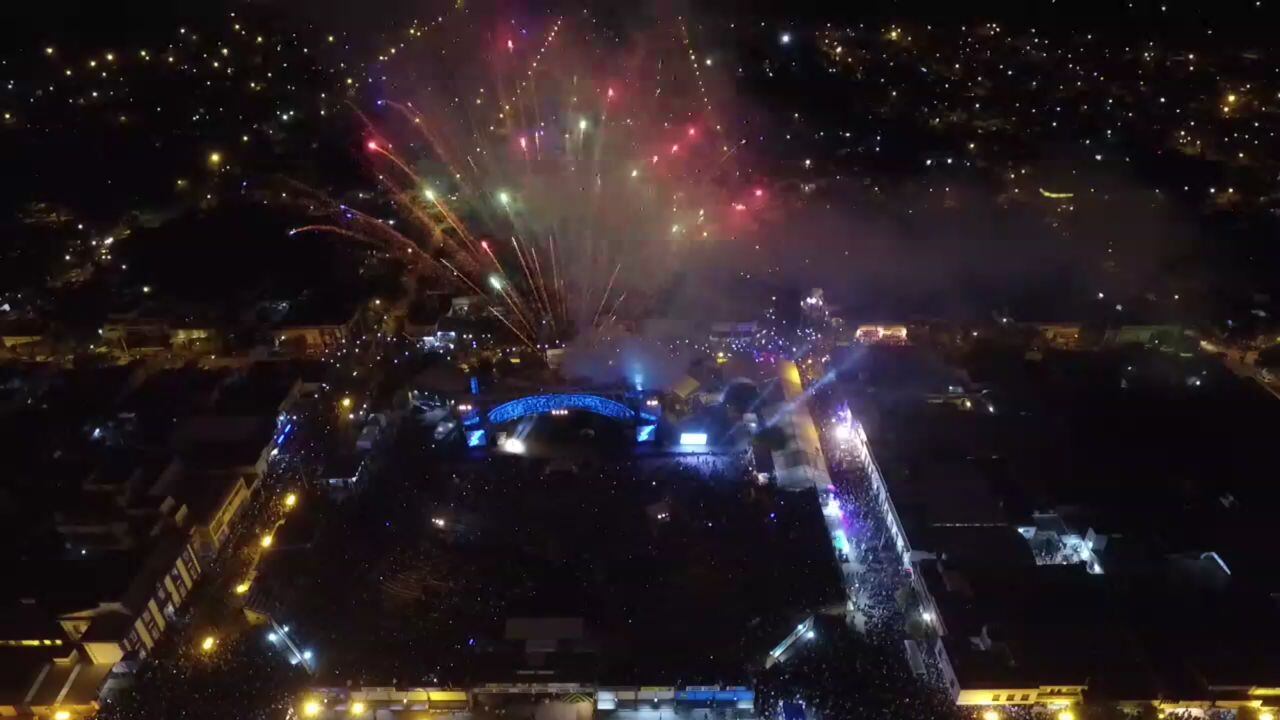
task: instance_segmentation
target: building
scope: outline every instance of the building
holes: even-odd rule
[[[58,623],[33,604],[22,603],[0,610],[0,717],[33,716],[55,718],[64,712],[68,718],[88,717],[95,713],[99,705],[100,688],[105,684],[113,666],[109,664],[95,663],[88,658],[83,647],[75,643]]]
[[[900,364],[888,372],[870,354],[853,355],[840,390],[860,421],[847,433],[867,465],[872,498],[911,578],[908,628],[921,657],[940,674],[958,704],[1050,710],[1080,705],[1154,713],[1167,711],[1276,713],[1280,704],[1280,624],[1274,601],[1280,581],[1271,552],[1258,539],[1269,535],[1272,487],[1256,483],[1270,463],[1238,450],[1268,442],[1255,423],[1280,413],[1270,398],[1245,387],[1235,390],[1224,372],[1219,399],[1181,389],[1132,397],[1144,366],[1138,356],[1112,351],[1049,354],[1031,365],[1012,349],[1014,376],[995,376],[986,382],[1001,394],[1000,411],[969,412],[958,404],[935,401],[938,380],[920,379]],[[1228,423],[1240,416],[1248,420],[1211,433],[1195,420],[1207,414]],[[1182,361],[1154,346],[1138,353],[1158,366]]]
[[[126,311],[109,314],[100,331],[100,337],[105,345],[115,351],[130,356],[156,355],[167,351],[171,348],[169,327],[166,320],[161,313],[148,306],[143,306]]]
[[[272,334],[275,348],[287,354],[306,356],[321,355],[341,347],[353,334],[361,316],[361,304],[355,301],[326,298],[307,297],[291,303],[283,318]]]
[[[1042,323],[1033,324],[1040,337],[1049,347],[1057,349],[1072,350],[1080,349],[1082,345],[1082,325],[1078,323]]]
[[[0,322],[0,355],[22,360],[48,360],[54,353],[54,344],[51,339],[48,326],[41,320],[33,319],[7,319]]]
[[[180,423],[173,437],[173,450],[186,466],[213,472],[237,473],[250,478],[251,490],[265,472],[272,453],[276,449],[277,423],[275,417],[206,414],[191,417]]]
[[[192,367],[148,373],[141,367],[114,367],[29,374],[42,386],[39,404],[25,402],[0,421],[16,442],[10,458],[10,475],[19,481],[8,489],[31,487],[36,491],[17,497],[33,526],[55,534],[51,542],[31,544],[8,561],[0,588],[0,716],[79,717],[93,714],[98,702],[125,681],[183,613],[188,598],[209,559],[223,546],[251,501],[254,486],[287,431],[280,431],[281,411],[299,391],[296,376],[273,365],[258,373],[211,372]],[[223,410],[256,414],[218,414]]]
[[[874,344],[901,345],[908,344],[908,328],[901,324],[864,324],[857,327],[854,334],[854,340],[859,343]]]

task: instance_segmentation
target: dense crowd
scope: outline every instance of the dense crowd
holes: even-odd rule
[[[815,641],[803,652],[775,666],[760,677],[757,684],[757,706],[762,715],[776,717],[781,703],[798,700],[817,711],[817,716],[834,720],[943,720],[962,717],[948,696],[916,679],[908,670],[899,644],[895,645],[877,637],[860,635],[838,621],[818,624]]]
[[[228,717],[249,720],[281,720],[305,681],[305,674],[299,669],[291,666],[258,635],[247,634],[232,642],[225,642],[212,652],[205,653],[194,647],[172,647],[166,656],[148,664],[136,679],[134,686],[120,693],[104,704],[98,716],[102,720],[150,720],[158,718],[190,720],[223,720]]]
[[[783,701],[802,701],[823,716],[841,718],[943,719],[963,716],[941,687],[938,672],[924,652],[926,675],[920,678],[911,671],[906,658],[904,642],[909,640],[907,617],[910,593],[902,591],[909,583],[872,490],[869,469],[857,455],[831,441],[825,448],[834,485],[833,492],[844,514],[852,570],[845,576],[849,597],[856,609],[856,621],[824,623],[816,632],[815,640],[805,650],[766,671],[759,680],[758,705],[763,714],[775,714]]]

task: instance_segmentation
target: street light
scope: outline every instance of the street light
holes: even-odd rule
[[[236,585],[234,589],[235,594],[239,595],[243,595],[247,593],[251,587],[251,583],[247,580]]]
[[[988,709],[982,712],[982,720],[1000,720],[1000,714],[997,710],[993,709]]]
[[[71,716],[70,712],[66,710],[59,710],[54,713],[53,720],[70,720]]]
[[[287,508],[292,508],[296,506],[298,499],[296,493],[289,492],[284,499],[284,506]]]
[[[274,539],[271,534],[267,534],[262,536],[260,543],[261,547],[265,549],[271,547],[273,543]]]
[[[1064,709],[1057,714],[1057,720],[1075,720],[1075,716],[1073,712],[1068,709]]]
[[[210,652],[215,648],[216,640],[213,635],[208,635],[203,638],[200,646],[202,651],[206,653]]]
[[[351,704],[350,709],[351,714],[359,715],[364,713],[366,708],[364,702],[356,701]]]
[[[341,404],[344,409],[349,408],[353,405],[352,397],[348,396],[341,399]]]
[[[302,712],[305,717],[316,717],[321,712],[322,706],[317,702],[313,700],[309,700],[303,705]]]

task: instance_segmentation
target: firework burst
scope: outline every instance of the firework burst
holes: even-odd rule
[[[762,190],[743,179],[739,150],[745,141],[731,137],[719,120],[709,92],[709,81],[679,18],[659,25],[624,42],[597,29],[596,23],[551,19],[539,33],[515,23],[442,38],[436,53],[421,59],[402,52],[385,70],[394,78],[360,115],[367,126],[364,151],[381,191],[380,202],[394,208],[395,222],[330,201],[322,205],[327,222],[300,228],[370,245],[403,261],[413,277],[445,281],[490,299],[491,310],[524,344],[534,347],[614,323],[629,306],[640,310],[691,252],[725,241],[744,229],[753,209],[766,201]]]

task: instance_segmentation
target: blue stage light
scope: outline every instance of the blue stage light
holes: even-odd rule
[[[495,407],[489,411],[488,417],[490,424],[500,424],[512,421],[528,415],[548,413],[554,410],[583,410],[620,420],[632,420],[636,414],[628,407],[614,400],[588,394],[549,394],[520,398]]]

